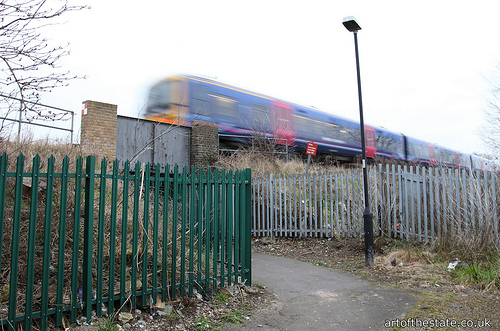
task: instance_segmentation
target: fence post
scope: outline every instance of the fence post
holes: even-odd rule
[[[274,237],[274,215],[275,209],[274,194],[274,175],[270,173],[269,178],[269,182],[268,186],[269,192],[269,199],[270,215],[269,219],[270,227],[270,235],[272,240]]]
[[[33,159],[32,167],[31,186],[31,198],[28,237],[29,242],[28,247],[27,266],[25,308],[24,318],[25,324],[25,330],[30,330],[32,326],[33,298],[34,265],[35,257],[36,232],[38,199],[39,178],[40,166],[40,158],[38,154]]]
[[[54,158],[50,157],[48,161],[47,170],[46,200],[45,213],[44,230],[43,243],[44,241],[43,250],[42,284],[41,295],[42,299],[41,310],[41,318],[40,329],[43,330],[47,329],[49,297],[48,299],[49,287],[49,269],[51,249],[50,250],[51,236],[51,229],[53,200],[54,184]]]
[[[72,291],[71,300],[71,312],[70,321],[75,324],[77,317],[77,305],[79,297],[78,288],[78,266],[80,246],[79,247],[80,239],[80,218],[81,212],[80,208],[74,208],[73,242],[72,257],[71,293]],[[81,204],[82,188],[83,158],[79,157],[76,162],[75,187],[75,206],[80,206]],[[52,189],[52,184],[47,183],[47,190]]]
[[[97,245],[97,258],[96,265],[97,263],[96,290],[96,315],[101,318],[102,314],[103,300],[102,301],[103,293],[103,276],[104,278],[103,270],[104,238],[104,223],[106,203],[105,199],[106,193],[106,178],[107,162],[106,158],[102,158],[101,164],[101,168],[99,190],[98,220]]]
[[[108,294],[108,313],[113,315],[114,311],[114,307],[115,293],[114,287],[115,283],[115,271],[116,249],[116,223],[117,219],[118,181],[118,170],[119,164],[116,158],[113,163],[112,178],[111,208],[110,230],[109,265],[109,277],[108,281],[109,287]]]
[[[241,242],[241,254],[242,274],[242,278],[245,279],[245,283],[247,286],[251,286],[251,247],[252,213],[252,199],[251,195],[252,191],[251,169],[245,169],[242,174],[242,182],[240,200],[241,198],[241,207],[240,211],[241,215],[241,231],[242,235]]]
[[[0,192],[6,192],[7,173],[8,157],[5,151],[0,158]],[[4,222],[3,223],[5,212],[5,203],[6,195],[4,194],[0,196],[0,221],[1,219],[0,226],[0,272],[1,268],[3,242],[3,238]]]
[[[83,314],[86,318],[87,323],[91,321],[92,311],[91,313],[92,303],[92,264],[93,242],[94,193],[95,183],[95,156],[87,156],[86,164],[85,197],[84,222],[84,239],[83,262],[82,270],[83,272],[83,298],[84,312]]]
[[[9,291],[9,307],[8,312],[9,330],[16,330],[16,322],[15,322],[17,302],[17,295],[19,260],[19,247],[20,227],[21,215],[22,193],[22,189],[24,165],[24,157],[21,153],[17,158],[15,186],[15,196],[14,211],[12,229],[11,265],[11,269]]]
[[[141,167],[139,162],[136,162],[135,167],[135,171],[133,176],[134,184],[133,205],[132,228],[132,263],[131,286],[131,297],[131,305],[134,310],[137,304],[136,300],[137,296],[137,282],[138,260],[138,243],[139,221],[139,205],[141,189],[140,187],[141,181]]]
[[[61,179],[60,215],[59,218],[59,233],[57,279],[57,294],[56,303],[57,307],[56,316],[56,326],[61,326],[63,323],[63,308],[64,304],[63,299],[64,270],[65,258],[66,227],[67,219],[67,198],[69,175],[69,159],[67,155],[63,160]]]
[[[122,221],[121,242],[120,281],[120,306],[124,306],[123,305],[127,299],[126,292],[126,270],[127,248],[127,239],[128,217],[128,213],[129,209],[128,206],[129,184],[130,162],[127,160],[125,163],[123,171],[123,183],[122,194],[123,198],[122,203]]]
[[[150,179],[151,171],[151,164],[148,162],[145,167],[141,169],[143,177],[141,185],[141,195],[144,191],[143,218],[143,225],[141,229],[143,233],[142,238],[142,279],[141,277],[142,288],[141,292],[142,306],[146,306],[148,304],[147,299],[148,271],[148,261],[149,237],[150,233],[149,228],[149,218],[150,196],[150,189],[151,183]]]
[[[492,201],[493,205],[494,215],[493,221],[494,219],[494,227],[495,243],[496,247],[498,247],[500,243],[499,236],[499,226],[498,215],[497,198],[496,194],[497,186],[495,173],[492,170],[491,174],[493,191],[492,189],[493,197]]]

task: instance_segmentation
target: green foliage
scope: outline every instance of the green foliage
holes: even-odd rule
[[[203,315],[199,317],[194,321],[195,329],[196,330],[200,331],[209,330],[212,328],[210,319],[209,319]]]
[[[463,267],[459,268],[453,272],[452,277],[459,281],[463,283],[470,284],[476,284],[481,286],[482,288],[487,289],[500,290],[500,260],[495,261],[490,263],[485,262],[481,263],[472,263]]]
[[[226,303],[229,297],[227,294],[221,291],[219,291],[214,297],[214,301],[218,303],[222,304]]]
[[[118,331],[119,329],[117,325],[115,323],[114,316],[110,316],[106,318],[99,321],[97,330],[100,331]]]
[[[237,311],[226,313],[221,317],[224,319],[224,320],[234,324],[242,324],[245,320],[245,318],[240,310],[237,310]]]

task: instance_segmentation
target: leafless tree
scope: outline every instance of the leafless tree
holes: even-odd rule
[[[490,79],[487,79],[491,87],[491,90],[487,102],[487,106],[485,110],[485,115],[487,122],[486,126],[482,129],[481,137],[490,150],[488,154],[498,161],[500,158],[500,62],[499,62]]]
[[[27,121],[40,120],[53,120],[60,119],[65,114],[53,109],[48,110],[39,106],[42,95],[49,92],[54,88],[67,85],[68,81],[77,78],[77,76],[71,76],[69,72],[60,69],[60,59],[69,54],[68,45],[60,46],[53,46],[42,34],[44,28],[57,24],[57,18],[69,12],[88,8],[84,6],[69,5],[67,0],[0,0],[0,115],[4,118],[15,112],[20,112],[17,117]],[[0,123],[0,134],[9,122],[3,120]]]

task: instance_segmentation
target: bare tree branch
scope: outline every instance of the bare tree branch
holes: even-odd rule
[[[69,12],[81,10],[89,7],[68,5],[68,0],[0,0],[0,93],[6,97],[0,98],[0,114],[5,117],[14,112],[20,112],[25,120],[29,121],[38,120],[54,120],[60,118],[62,114],[52,111],[43,110],[38,105],[42,95],[51,91],[55,88],[68,85],[68,81],[81,77],[70,75],[68,71],[62,71],[59,64],[61,59],[69,54],[68,45],[60,46],[52,46],[47,39],[42,37],[43,28],[58,24],[54,19]],[[0,122],[0,134],[5,127],[5,123]],[[14,102],[8,98],[20,99],[20,102]]]
[[[481,137],[484,142],[489,148],[489,152],[488,154],[496,160],[500,160],[500,62],[499,62],[491,77],[488,81],[490,85],[490,97],[487,101],[487,107],[484,112],[488,124],[482,129]]]

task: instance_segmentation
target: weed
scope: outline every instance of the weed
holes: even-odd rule
[[[436,285],[441,285],[442,282],[441,279],[432,279],[428,282],[431,284]]]
[[[483,289],[487,289],[496,290],[500,289],[500,264],[499,260],[491,263],[484,262],[482,263],[473,263],[464,267],[458,269],[453,272],[452,277],[463,283],[470,284],[475,284],[480,285]]]
[[[222,316],[223,319],[231,323],[236,324],[242,324],[245,320],[245,318],[240,310],[238,310],[236,311],[227,313]]]
[[[214,296],[213,300],[218,303],[222,304],[226,303],[229,297],[228,294],[225,293],[221,291],[220,291]]]
[[[319,261],[316,261],[313,263],[314,265],[326,267],[328,265],[323,261],[317,260]]]
[[[101,320],[98,324],[98,326],[97,331],[118,331],[119,329],[117,325],[115,323],[114,316],[110,316],[106,318]]]
[[[206,330],[210,330],[212,327],[210,319],[209,319],[203,315],[194,320],[195,330],[202,331]]]

